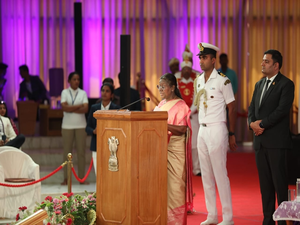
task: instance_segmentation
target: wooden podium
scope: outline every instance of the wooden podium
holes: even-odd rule
[[[35,132],[36,124],[37,117],[38,103],[37,103],[33,101],[17,101],[18,117],[19,128],[19,132],[23,134],[23,135],[34,136]]]
[[[63,110],[61,109],[51,109],[48,105],[46,106],[42,105],[42,107],[40,107],[40,135],[43,136],[61,136],[61,128],[63,116]]]
[[[97,206],[97,225],[111,225],[115,224],[130,225],[140,225],[144,224],[167,225],[167,120],[168,116],[167,112],[149,112],[123,111],[108,110],[110,111],[99,110],[93,114],[97,121],[97,198],[96,202]]]

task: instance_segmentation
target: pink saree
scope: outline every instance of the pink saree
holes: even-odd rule
[[[187,225],[187,212],[193,210],[193,202],[192,179],[192,170],[191,147],[191,135],[187,131],[187,135],[177,136],[171,134],[173,133],[169,132],[168,153],[168,225]],[[190,109],[182,99],[175,99],[167,102],[164,100],[159,103],[158,108],[163,111],[168,111],[168,124],[177,125],[188,126],[191,132],[190,113]]]

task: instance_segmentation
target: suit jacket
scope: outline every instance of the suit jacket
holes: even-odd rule
[[[101,109],[102,100],[101,102],[96,104],[92,105],[90,110],[89,112],[86,129],[87,134],[92,136],[91,141],[90,150],[93,151],[97,151],[96,136],[93,132],[96,127],[97,123],[97,120],[93,117],[93,113],[98,110],[102,110]],[[118,109],[121,107],[111,102],[109,109],[110,110],[114,109]]]
[[[132,88],[130,88],[130,103],[134,102],[140,99],[140,95],[138,91]],[[114,95],[118,105],[120,105],[120,101],[121,95],[120,97],[121,93],[120,94],[121,90],[120,88],[119,88],[117,88],[116,90],[115,88]],[[134,104],[129,107],[128,109],[131,110],[141,111],[141,102],[138,102]]]
[[[265,85],[266,79],[262,79],[256,83],[251,103],[250,104],[248,114],[248,123],[254,122],[257,120],[262,120],[262,123],[265,129],[263,133],[258,136],[254,136],[254,149],[259,150],[261,146],[267,148],[288,149],[292,147],[291,136],[289,126],[290,118],[289,114],[293,103],[294,97],[294,83],[289,79],[283,75],[279,72],[274,80],[270,85],[264,97],[259,106],[260,99],[264,85]]]
[[[15,138],[16,136],[16,134],[13,128],[9,119],[9,118],[1,116],[0,117],[1,121],[0,122],[0,129],[3,134],[3,126],[4,128],[4,132],[5,134],[7,139],[11,140]],[[0,137],[1,140],[3,138],[1,137]]]
[[[26,81],[24,80],[20,83],[19,98],[20,99],[22,99],[27,96],[28,100],[38,101],[43,102],[41,101],[48,100],[49,103],[49,100],[47,95],[47,91],[45,87],[45,86],[38,76],[31,76],[30,74],[30,80],[32,91],[32,93],[31,93],[27,90]]]

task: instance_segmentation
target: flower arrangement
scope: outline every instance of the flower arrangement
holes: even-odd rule
[[[49,225],[91,225],[95,224],[96,216],[96,193],[92,194],[85,192],[87,196],[75,195],[74,197],[73,193],[63,193],[61,196],[54,198],[48,195],[42,203],[38,204],[34,211],[35,212],[41,209],[47,210],[48,218],[44,220],[44,224]],[[28,217],[28,216],[32,214],[28,211],[26,206],[24,206],[19,208],[19,212],[16,217],[16,221],[18,222]]]

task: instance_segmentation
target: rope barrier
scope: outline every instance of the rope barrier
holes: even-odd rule
[[[72,166],[72,171],[76,179],[81,183],[83,183],[87,178],[91,170],[93,163],[93,159],[92,157],[91,162],[89,168],[85,176],[83,177],[85,178],[80,179],[76,173],[73,167]]]
[[[31,182],[23,184],[15,185],[3,183],[0,183],[0,186],[11,187],[22,187],[32,185],[42,181],[48,178],[56,173],[61,169],[62,169],[64,165],[66,165],[67,162],[64,163],[55,170],[46,176],[36,181]]]
[[[71,163],[72,169],[72,171],[76,179],[81,183],[83,183],[87,178],[90,173],[90,172],[92,168],[93,163],[93,159],[92,157],[91,162],[88,170],[84,178],[80,179],[76,173],[73,167],[72,160],[72,156],[70,156],[69,161],[70,162],[66,161],[60,166],[55,170],[46,176],[38,180],[30,182],[23,184],[18,184],[16,185],[14,184],[0,183],[0,186],[11,187],[22,187],[26,186],[33,185],[46,179],[52,176],[65,166],[66,164]],[[69,158],[69,155],[68,156]]]

